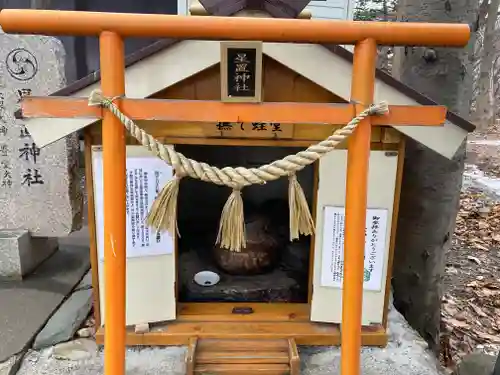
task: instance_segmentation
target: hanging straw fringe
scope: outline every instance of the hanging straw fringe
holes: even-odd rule
[[[111,102],[114,100],[104,97],[101,91],[99,90],[93,90],[90,95],[88,101],[88,105],[91,106],[100,106],[105,107],[110,104],[109,102],[113,103]]]
[[[241,187],[234,188],[232,193],[225,204],[222,211],[216,245],[218,245],[222,248],[237,252],[241,252],[242,248],[246,248],[246,234],[244,216],[244,208],[241,193]]]
[[[174,179],[170,180],[162,189],[155,199],[147,217],[146,220],[147,225],[159,231],[167,231],[172,236],[180,236],[177,223],[177,213],[178,197],[181,175],[176,174]]]
[[[310,235],[314,234],[314,224],[304,192],[300,184],[297,179],[296,174],[291,174],[289,177],[289,202],[290,234],[290,241],[298,239],[300,235]]]

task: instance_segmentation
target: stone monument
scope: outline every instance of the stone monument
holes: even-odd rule
[[[65,236],[81,227],[82,205],[81,178],[79,165],[79,144],[77,135],[73,134],[41,150],[34,142],[21,120],[15,118],[15,113],[20,107],[21,97],[28,95],[48,95],[64,87],[66,83],[64,70],[65,54],[62,44],[58,39],[52,37],[7,35],[0,30],[0,277],[21,278],[31,271],[57,249],[57,237]]]

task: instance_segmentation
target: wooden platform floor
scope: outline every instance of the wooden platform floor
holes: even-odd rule
[[[159,345],[187,345],[190,338],[195,337],[202,339],[295,339],[296,345],[340,345],[340,331],[337,325],[303,322],[235,322],[227,321],[213,322],[179,321],[153,326],[150,332],[137,335],[132,328],[128,330],[126,340],[127,346],[140,345],[154,346]],[[379,326],[364,327],[362,331],[362,344],[366,346],[385,346],[387,342],[387,336],[383,328]],[[97,333],[96,338],[98,344],[104,344],[104,328],[100,328]]]
[[[127,330],[126,345],[146,345],[150,346],[163,345],[188,345],[190,338],[207,339],[294,339],[297,345],[340,345],[340,330],[338,324],[317,323],[311,322],[309,314],[310,308],[308,304],[217,303],[180,303],[178,307],[178,315],[175,321],[159,323],[152,325],[150,331],[146,333],[135,333],[133,326]],[[385,346],[387,342],[387,335],[383,326],[379,325],[362,327],[362,344],[366,346]],[[233,308],[245,306],[254,309],[252,314],[236,314],[232,313]],[[99,345],[104,343],[104,327],[97,330],[96,339]]]

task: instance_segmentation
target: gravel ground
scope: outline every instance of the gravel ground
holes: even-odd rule
[[[442,373],[436,358],[428,351],[426,342],[413,330],[402,316],[395,308],[391,307],[389,314],[389,342],[386,348],[363,348],[361,358],[363,375],[438,375]],[[331,375],[340,373],[340,349],[335,347],[317,349],[310,347],[302,349],[300,353],[303,365],[302,375]]]
[[[389,315],[389,325],[390,341],[386,348],[364,348],[362,352],[362,375],[439,375],[438,364],[435,358],[428,352],[426,343],[421,339],[396,310],[392,308]],[[96,350],[89,349],[89,353],[76,352],[82,349],[75,349],[72,354],[66,350],[65,355],[75,358],[88,357],[81,360],[61,360],[54,357],[55,350],[51,348],[40,352],[31,351],[25,357],[18,375],[95,375],[103,373],[103,363],[104,355],[102,349]],[[185,347],[153,347],[144,349],[132,348],[127,350],[127,358],[126,363],[127,375],[184,375],[185,371],[184,363]],[[340,365],[340,351],[338,347],[300,347],[300,354],[302,365],[302,375],[331,375],[339,373]]]
[[[132,348],[127,350],[126,359],[126,375],[184,375],[185,371],[184,362],[185,348],[181,347],[166,347],[164,348]],[[92,375],[103,374],[104,352],[101,350],[89,358],[80,361],[62,360],[55,359],[52,355],[52,348],[40,352],[32,351],[27,354],[17,375]]]

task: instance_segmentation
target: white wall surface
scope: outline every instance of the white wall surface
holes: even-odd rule
[[[325,19],[348,20],[353,20],[355,1],[353,0],[312,0],[306,9],[310,10],[312,14],[312,19]]]

